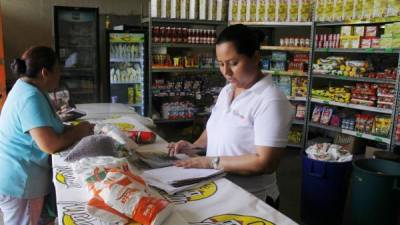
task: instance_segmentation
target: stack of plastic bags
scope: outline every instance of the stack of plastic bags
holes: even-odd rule
[[[306,152],[309,158],[316,160],[322,161],[333,162],[347,162],[352,160],[352,154],[350,153],[340,145],[333,144],[327,143],[319,143],[311,146],[306,149]]]
[[[124,158],[118,158],[107,156],[99,156],[97,157],[83,158],[74,162],[72,166],[75,174],[85,183],[91,195],[90,199],[87,204],[87,211],[93,216],[103,221],[111,223],[127,223],[133,221],[146,225],[156,225],[160,224],[170,215],[172,208],[168,201],[161,198],[150,196],[150,191],[144,180],[133,171],[129,166],[128,161]]]

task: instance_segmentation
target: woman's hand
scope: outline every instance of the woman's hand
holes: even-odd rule
[[[92,124],[86,121],[84,121],[78,124],[79,125],[74,126],[74,131],[80,132],[79,133],[81,138],[84,137],[95,134],[94,133],[94,128],[95,124]]]
[[[208,157],[196,157],[194,158],[189,158],[191,159],[177,161],[175,164],[175,166],[187,168],[199,168],[210,169],[212,168],[211,163],[212,158]]]
[[[170,156],[173,156],[179,153],[181,153],[193,149],[197,148],[196,147],[195,145],[189,142],[184,140],[181,140],[177,142],[176,143],[172,142],[168,144],[168,152]]]

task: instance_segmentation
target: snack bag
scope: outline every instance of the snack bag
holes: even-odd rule
[[[291,22],[297,22],[299,18],[299,7],[298,0],[288,0],[288,21]]]
[[[276,0],[264,0],[266,1],[268,6],[267,9],[267,19],[266,21],[270,22],[274,22],[277,20],[275,20],[277,12],[276,8],[277,4],[276,5]]]
[[[299,15],[298,22],[307,22],[311,20],[311,1],[309,0],[299,0]]]
[[[372,18],[373,17],[374,1],[375,0],[363,0],[362,15],[362,19],[368,20]]]
[[[277,22],[283,22],[287,21],[287,13],[288,15],[287,6],[288,8],[287,1],[285,0],[277,0],[276,3],[277,4],[276,6],[278,10],[278,12],[277,16],[275,20]]]
[[[336,21],[342,21],[344,20],[343,9],[343,0],[335,0],[334,5],[334,11],[333,20]]]
[[[324,12],[325,4],[325,0],[315,0],[316,4],[315,2],[315,20],[318,21],[325,21]]]
[[[400,1],[396,0],[388,0],[387,15],[388,16],[400,16]]]
[[[263,22],[267,20],[267,14],[266,14],[268,9],[267,6],[268,6],[266,0],[257,0],[257,9],[256,20],[259,22]]]

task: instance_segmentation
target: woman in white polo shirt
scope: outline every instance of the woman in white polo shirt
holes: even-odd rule
[[[283,151],[287,143],[288,134],[293,116],[294,110],[283,92],[278,89],[273,83],[271,77],[263,74],[260,69],[260,44],[264,38],[264,34],[254,32],[243,24],[228,26],[218,37],[216,45],[216,55],[221,73],[229,83],[221,91],[206,127],[201,136],[193,143],[182,140],[176,143],[170,143],[169,150],[171,155],[197,148],[207,148],[207,157],[199,157],[177,162],[175,165],[190,168],[215,168],[222,169],[228,173],[227,178],[276,208],[279,204],[279,192],[275,172],[278,166]]]

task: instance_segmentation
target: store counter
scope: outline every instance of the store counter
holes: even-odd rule
[[[159,192],[159,194],[170,201],[174,203],[174,213],[164,221],[164,225],[181,225],[188,224],[197,225],[228,224],[232,225],[237,224],[245,225],[255,224],[272,225],[274,224],[285,225],[297,224],[290,219],[265,203],[226,179],[222,178],[211,182],[201,187],[171,195]],[[65,152],[53,155],[53,179],[56,189],[57,198],[58,220],[60,225],[84,224],[85,225],[106,225],[107,223],[102,222],[88,214],[86,210],[86,203],[90,197],[86,188],[74,174],[69,164],[62,159],[66,156]],[[108,106],[101,104],[99,108],[95,107],[96,104],[90,105],[86,104],[78,107],[81,110],[85,110],[88,114],[87,119],[96,118],[95,120],[100,120],[100,115],[110,123],[124,123],[132,125],[138,129],[149,130],[139,121],[144,120],[133,112],[125,111],[121,111],[127,109],[119,105],[115,109],[113,104],[108,104]],[[156,143],[149,145],[144,149],[153,150],[166,151],[166,149],[157,149],[159,145],[167,143],[162,138],[158,137]],[[87,109],[94,109],[93,114]],[[99,112],[100,108],[106,111]]]

